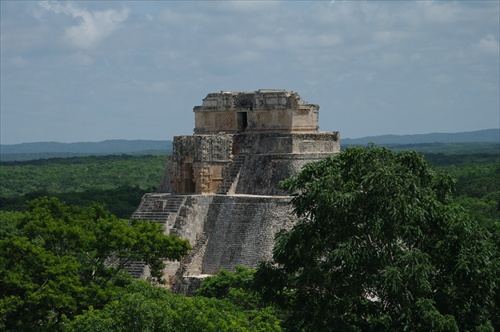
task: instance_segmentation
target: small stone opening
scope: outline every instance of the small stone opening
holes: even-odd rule
[[[245,131],[248,125],[248,112],[237,112],[237,123],[238,131],[240,132]]]
[[[195,193],[195,192],[194,171],[192,163],[185,163],[183,166],[183,188],[182,192],[187,194],[191,193]]]

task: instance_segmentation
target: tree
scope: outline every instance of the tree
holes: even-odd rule
[[[87,207],[69,206],[54,198],[43,198],[31,202],[24,217],[16,217],[16,227],[13,231],[11,225],[3,231],[9,233],[0,240],[0,329],[15,330],[53,330],[58,328],[63,321],[76,315],[91,306],[100,308],[111,299],[116,290],[130,282],[130,278],[123,274],[123,268],[132,259],[142,260],[150,266],[153,278],[160,279],[165,259],[179,260],[190,247],[188,241],[180,239],[175,235],[164,235],[160,226],[153,222],[118,219],[98,205]]]
[[[253,290],[253,277],[255,270],[247,268],[243,266],[235,266],[235,272],[231,272],[223,269],[216,275],[204,278],[202,283],[199,288],[195,291],[195,295],[204,297],[229,300],[232,303],[245,310],[261,310],[265,304],[262,300],[261,295]],[[271,308],[267,308],[267,310],[271,310]]]
[[[149,285],[141,281],[134,281],[120,292],[117,296],[117,300],[109,303],[101,310],[89,310],[75,318],[67,327],[68,331],[151,331],[172,332],[181,331],[185,332],[230,331],[281,331],[278,319],[268,310],[257,311],[253,310],[242,310],[228,301],[202,297],[187,297],[171,293],[167,290]]]
[[[410,330],[425,331],[492,330],[492,313],[495,276],[499,273],[490,234],[451,200],[454,182],[449,176],[436,173],[420,154],[413,152],[392,153],[389,149],[370,146],[349,148],[333,157],[306,165],[300,173],[282,183],[282,187],[293,194],[292,204],[295,212],[300,219],[293,229],[282,232],[277,236],[272,261],[261,264],[254,277],[265,299],[275,302],[289,313],[285,327],[291,330],[326,331],[334,327],[341,331],[399,331]]]

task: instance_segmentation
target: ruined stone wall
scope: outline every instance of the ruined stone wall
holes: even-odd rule
[[[175,194],[206,194],[215,193],[219,187],[223,179],[223,171],[232,158],[232,135],[194,135],[192,136],[180,136],[174,137],[174,147],[172,155],[170,159],[170,164],[166,170],[171,175],[164,175],[164,181],[170,181],[160,186],[161,189],[166,189]]]
[[[141,204],[132,217],[141,220],[154,220],[164,226],[165,234],[170,234],[174,233],[188,240],[193,248],[181,262],[167,260],[164,272],[164,278],[171,286],[175,284],[177,291],[183,290],[187,292],[186,277],[215,274],[222,269],[233,271],[236,265],[243,265],[249,267],[256,267],[260,261],[271,258],[274,242],[274,238],[278,231],[290,228],[296,220],[291,210],[290,201],[291,197],[283,196],[220,195],[190,195],[146,194]],[[149,271],[141,262],[136,262],[134,266],[129,267],[129,271],[136,277],[147,278]]]
[[[286,195],[287,193],[279,187],[280,181],[284,180],[299,172],[305,164],[311,162],[325,158],[329,154],[310,154],[306,155],[296,154],[269,154],[265,155],[248,155],[239,175],[235,189],[234,194],[267,195]]]
[[[203,105],[194,107],[195,119],[195,126],[194,133],[199,134],[208,134],[250,132],[317,132],[318,126],[318,105],[306,103],[296,92],[283,90],[259,90],[255,92],[232,92],[210,93],[203,101]]]
[[[233,152],[245,156],[232,193],[237,194],[266,195],[286,195],[287,193],[280,189],[279,182],[290,177],[300,171],[305,164],[311,162],[323,159],[328,156],[340,151],[339,134],[335,133],[285,134],[272,133],[268,134],[249,134],[236,136]]]
[[[304,108],[302,109],[264,110],[243,110],[237,111],[231,110],[221,111],[201,112],[195,113],[196,125],[194,130],[196,134],[204,134],[233,133],[248,132],[252,133],[259,132],[317,132],[318,112],[312,108]],[[243,120],[244,116],[247,119]]]
[[[302,134],[296,134],[291,136],[292,141],[291,145],[293,149],[292,153],[304,154],[311,153],[321,153],[332,154],[340,152],[340,136],[339,132],[326,132],[324,133]]]
[[[163,183],[160,187],[160,192],[170,192],[174,194],[207,194],[224,193],[219,190],[224,187],[227,193],[261,195],[282,195],[286,194],[279,187],[279,182],[300,171],[306,163],[325,158],[327,156],[340,151],[339,137],[338,133],[308,133],[292,134],[272,133],[262,134],[220,135],[199,135],[175,137],[174,142],[175,149],[166,169],[163,181],[168,183]]]
[[[147,220],[153,220],[163,226],[165,234],[176,234],[180,237],[188,240],[192,247],[196,247],[203,236],[205,229],[205,223],[211,203],[215,196],[213,195],[174,195],[163,193],[148,193],[143,196],[141,203],[132,216],[132,219]],[[180,267],[180,263],[176,261],[167,261],[164,272],[165,280],[172,282],[175,275]],[[149,272],[141,262],[135,262],[134,266],[129,267],[128,271],[135,277],[140,278],[147,278]]]
[[[334,153],[340,151],[340,136],[338,132],[329,132],[325,133],[255,133],[241,134],[235,139],[237,148],[237,153],[260,154],[282,154],[291,153],[295,154]]]
[[[290,197],[283,197],[240,195],[228,196],[217,195],[213,197],[204,222],[203,230],[199,235],[189,256],[184,259],[183,266],[179,269],[175,282],[180,285],[186,277],[192,276],[216,274],[222,269],[233,271],[238,264],[253,268],[257,266],[260,261],[271,258],[275,235],[281,230],[290,228],[296,220],[289,205]]]
[[[200,245],[201,240],[203,243],[204,238],[205,224],[211,204],[215,196],[213,195],[186,195],[183,204],[179,207],[177,215],[171,229],[165,232],[168,234],[175,233],[181,238],[189,240],[190,245],[195,249],[191,251],[190,255],[195,255]],[[164,278],[168,283],[172,284],[176,275],[181,267],[180,262],[174,261],[168,261],[164,270]]]
[[[292,226],[295,220],[289,204],[290,197],[227,196],[217,196],[212,203],[207,218],[207,242],[201,266],[201,274],[216,274],[222,269],[234,271],[236,265],[243,265],[254,269],[260,261],[271,258],[274,238],[278,231]]]
[[[167,264],[166,274],[172,291],[189,295],[193,295],[195,290],[199,287],[203,278],[207,276],[219,273],[221,269],[235,271],[235,267],[240,265],[255,269],[260,262],[271,258],[276,234],[281,230],[291,228],[296,221],[296,217],[292,212],[290,202],[291,197],[253,196],[238,196],[210,195],[213,199],[207,212],[204,222],[203,230],[198,236],[188,256],[184,258],[181,264],[174,262]]]

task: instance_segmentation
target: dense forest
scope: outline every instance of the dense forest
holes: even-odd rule
[[[103,156],[40,159],[27,161],[0,162],[0,210],[23,211],[25,203],[31,199],[47,196],[53,196],[70,204],[79,205],[87,205],[93,202],[102,203],[115,215],[122,218],[128,218],[136,209],[144,193],[155,191],[160,182],[167,158],[163,155],[132,156],[128,155],[109,155]],[[500,157],[498,145],[493,148],[490,144],[482,145],[481,152],[471,153],[456,153],[457,144],[419,144],[412,147],[418,150],[432,150],[424,154],[426,158],[438,171],[448,172],[457,182],[455,196],[458,202],[469,209],[479,218],[500,218],[499,206],[500,184]],[[392,151],[402,151],[400,147]]]
[[[177,295],[154,285],[159,279],[148,282],[132,280],[120,266],[104,264],[105,257],[140,258],[149,262],[156,271],[161,270],[161,258],[179,259],[189,246],[180,239],[163,235],[155,224],[132,223],[128,220],[145,192],[154,191],[160,181],[167,158],[163,156],[93,156],[74,158],[58,158],[0,163],[0,289],[0,330],[16,331],[321,331],[336,325],[340,331],[397,331],[409,328],[416,331],[493,330],[500,327],[499,309],[500,159],[497,146],[494,150],[459,153],[434,148],[425,154],[401,152],[394,153],[373,147],[344,149],[341,157],[312,165],[295,178],[282,183],[285,189],[303,193],[293,202],[296,214],[319,215],[313,230],[308,223],[299,224],[294,232],[281,234],[277,239],[273,261],[265,262],[255,271],[239,266],[234,273],[226,271],[207,279],[194,297]],[[351,220],[357,213],[374,219],[374,224],[360,224],[340,237],[327,231],[336,227],[321,220]],[[332,196],[323,183],[336,183],[343,193]],[[331,211],[320,206],[343,206],[341,214],[330,216]],[[366,287],[377,297],[383,297],[387,302],[367,300]],[[341,271],[335,267],[338,262],[350,262]],[[378,224],[386,215],[392,226]],[[440,221],[436,224],[421,223],[428,218]],[[329,247],[326,243],[338,243],[338,247]],[[378,194],[366,197],[366,191]],[[304,246],[311,241],[317,241],[309,247]]]
[[[103,203],[115,215],[122,218],[128,218],[135,211],[142,196],[146,192],[154,192],[159,184],[166,161],[165,155],[134,156],[124,155],[109,155],[107,156],[93,156],[73,158],[55,158],[16,162],[4,162],[0,163],[1,182],[0,187],[0,209],[7,210],[23,211],[25,203],[32,199],[47,196],[53,196],[70,204],[79,205],[88,205],[92,202]]]

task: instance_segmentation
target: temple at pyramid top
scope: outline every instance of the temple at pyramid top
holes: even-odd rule
[[[232,92],[222,91],[218,93],[211,93],[204,98],[201,106],[194,107],[195,119],[194,134],[247,133],[309,133],[318,131],[318,118],[319,106],[315,104],[309,104],[301,98],[297,92],[285,90],[269,89],[262,89],[254,92]]]

